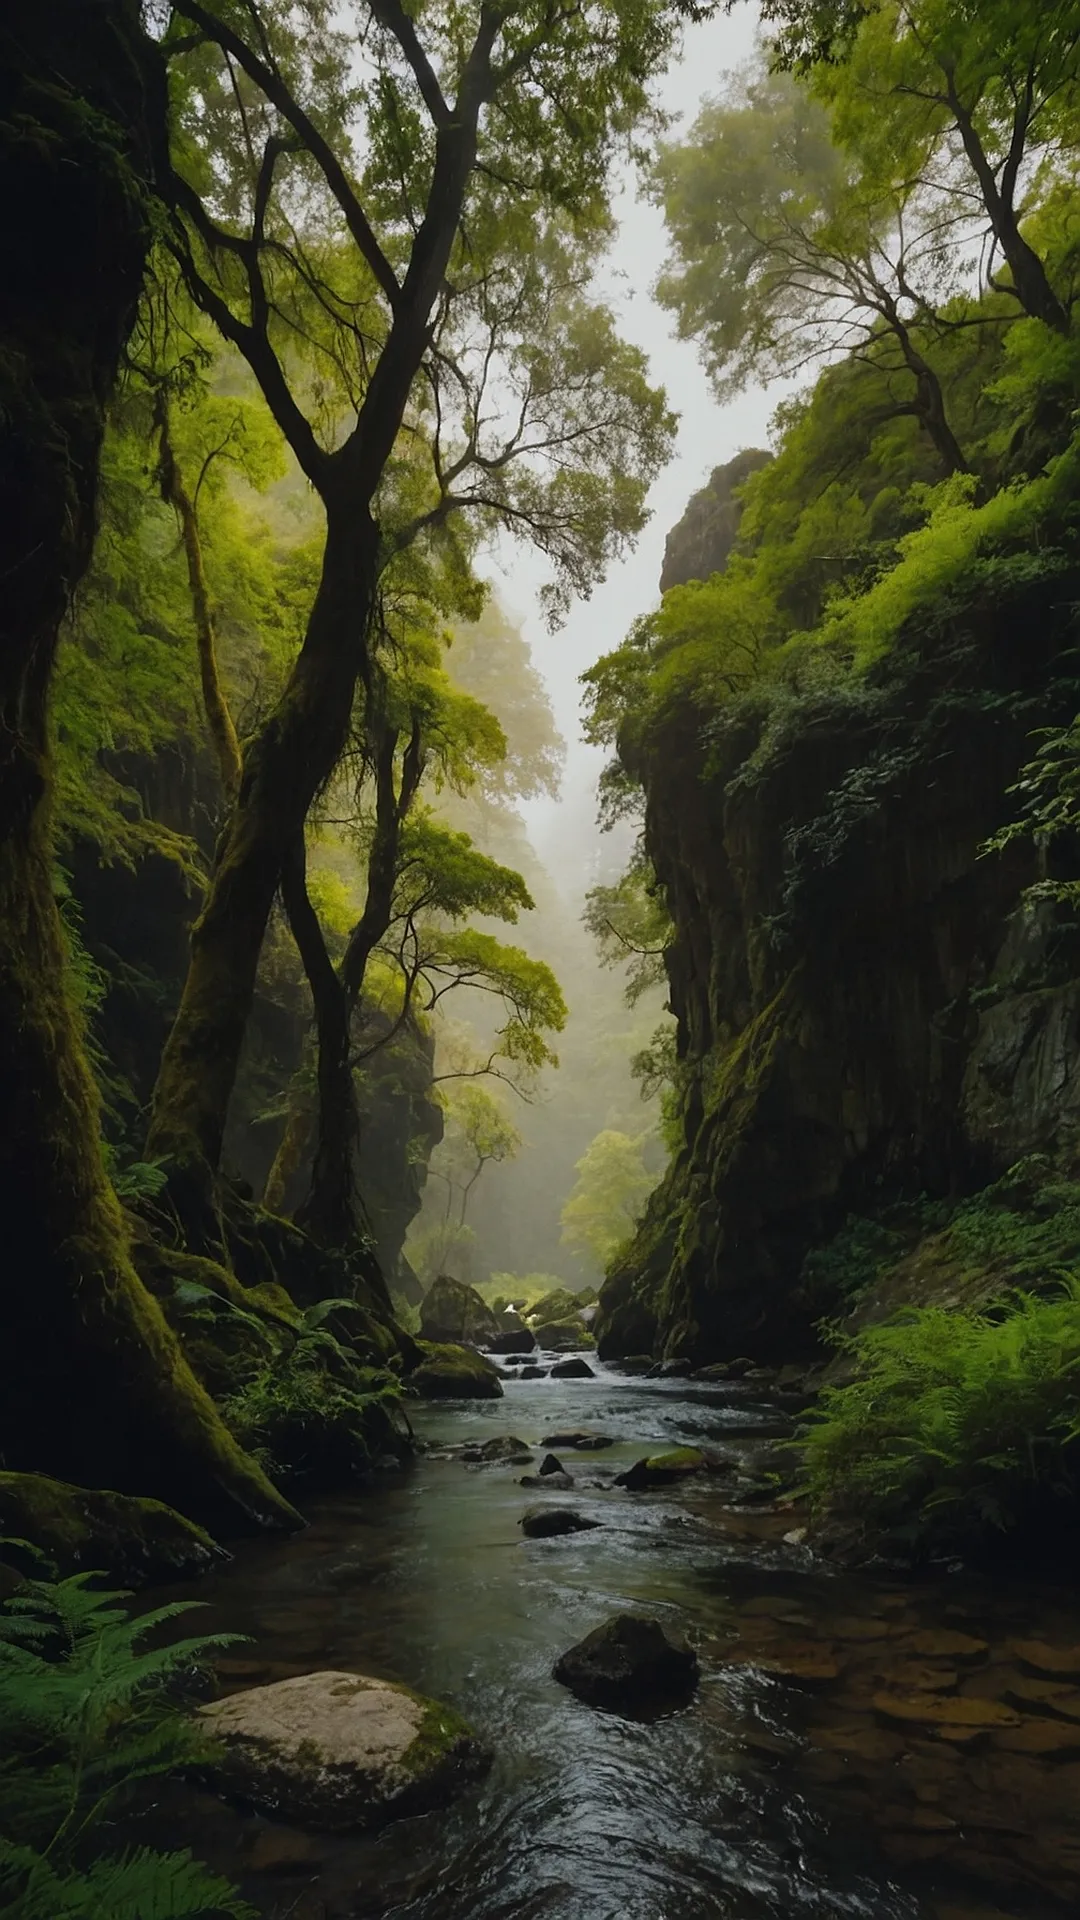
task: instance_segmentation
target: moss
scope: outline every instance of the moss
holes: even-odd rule
[[[417,1344],[422,1357],[420,1363],[408,1376],[408,1385],[418,1396],[430,1398],[501,1398],[503,1391],[498,1369],[484,1356],[465,1347],[421,1341]]]
[[[220,1549],[210,1535],[159,1501],[78,1487],[38,1474],[0,1473],[0,1528],[5,1556],[18,1562],[32,1557],[21,1554],[18,1543],[25,1541],[45,1554],[60,1578],[79,1571],[98,1570],[129,1587],[201,1573],[222,1555]]]
[[[532,1323],[556,1323],[577,1318],[585,1302],[566,1288],[557,1288],[550,1291],[529,1307],[529,1318]]]
[[[645,1464],[648,1471],[678,1474],[689,1474],[702,1470],[706,1464],[705,1456],[699,1449],[688,1446],[671,1449],[646,1458]]]
[[[462,1759],[471,1754],[478,1757],[481,1750],[473,1730],[454,1709],[407,1689],[403,1689],[423,1710],[423,1718],[411,1744],[401,1758],[400,1765],[405,1772],[418,1778],[427,1778],[446,1765]]]

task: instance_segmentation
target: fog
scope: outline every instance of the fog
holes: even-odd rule
[[[585,892],[595,884],[612,882],[625,865],[634,834],[629,826],[604,835],[596,825],[596,784],[605,756],[582,739],[580,674],[603,653],[618,645],[636,617],[656,604],[665,537],[713,469],[744,447],[766,443],[770,418],[785,388],[751,391],[723,408],[713,399],[694,346],[674,339],[671,320],[650,292],[666,253],[662,214],[641,197],[632,167],[624,168],[617,203],[619,235],[598,279],[625,336],[641,346],[680,420],[675,454],[650,490],[648,526],[588,600],[575,602],[561,630],[550,633],[541,612],[542,558],[523,545],[507,543],[496,552],[492,575],[498,598],[526,636],[567,747],[560,798],[528,801],[520,807],[534,854],[526,873],[538,907],[513,937],[554,967],[566,994],[571,1018],[558,1043],[560,1070],[546,1075],[539,1096],[528,1106],[507,1095],[506,1105],[524,1140],[517,1159],[487,1168],[470,1205],[471,1243],[454,1256],[463,1276],[484,1285],[493,1271],[522,1274],[544,1271],[577,1285],[600,1279],[600,1268],[570,1254],[560,1240],[560,1212],[574,1185],[576,1163],[600,1129],[615,1129],[641,1141],[644,1162],[655,1178],[666,1157],[657,1135],[658,1105],[644,1103],[629,1062],[666,1015],[660,989],[633,1010],[626,1008],[620,971],[602,968],[580,920]],[[757,11],[742,5],[733,13],[687,29],[681,61],[668,74],[661,97],[676,136],[689,128],[703,96],[717,90],[723,74],[752,56],[757,30]],[[429,1193],[425,1218],[439,1205],[436,1186]]]

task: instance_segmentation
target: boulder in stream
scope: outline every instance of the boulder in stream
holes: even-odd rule
[[[598,1627],[556,1660],[553,1676],[588,1704],[623,1713],[649,1714],[669,1711],[687,1703],[697,1686],[699,1669],[696,1654],[669,1641],[658,1621],[622,1613]]]
[[[587,1362],[579,1357],[575,1357],[562,1361],[556,1362],[551,1369],[551,1377],[558,1379],[576,1379],[595,1378],[594,1371]]]
[[[500,1318],[473,1287],[442,1273],[436,1279],[424,1297],[420,1310],[420,1331],[423,1341],[444,1344],[486,1345],[504,1330]]]
[[[529,1509],[519,1523],[528,1538],[549,1538],[597,1528],[600,1522],[587,1518],[570,1508],[540,1507]]]
[[[422,1397],[435,1399],[462,1398],[496,1398],[502,1396],[503,1390],[498,1371],[491,1361],[471,1348],[449,1344],[436,1344],[422,1341],[418,1343],[422,1356],[421,1363],[408,1376],[408,1386]]]
[[[539,1470],[539,1475],[545,1477],[556,1474],[565,1474],[565,1470],[560,1460],[553,1453],[547,1453],[541,1463]]]
[[[461,1450],[461,1460],[468,1465],[508,1464],[523,1464],[532,1463],[533,1455],[527,1443],[514,1435],[499,1435],[483,1442],[467,1443]]]
[[[671,1485],[678,1480],[709,1471],[710,1461],[702,1450],[692,1447],[679,1447],[646,1457],[636,1462],[615,1480],[615,1484],[631,1491],[645,1490]]]
[[[530,1364],[521,1368],[516,1378],[524,1379],[548,1378],[548,1369],[537,1365]]]
[[[228,1795],[282,1820],[328,1832],[349,1832],[379,1827],[391,1820],[442,1804],[486,1766],[488,1757],[465,1722],[450,1709],[398,1685],[353,1673],[326,1671],[302,1675],[232,1695],[201,1708],[198,1717],[219,1748],[208,1769],[214,1784]]]
[[[504,1356],[529,1354],[535,1351],[537,1344],[534,1333],[518,1320],[516,1325],[511,1325],[493,1335],[486,1343],[486,1349],[489,1353]]]
[[[571,1491],[575,1483],[572,1476],[563,1469],[556,1473],[550,1473],[543,1477],[539,1473],[522,1475],[518,1484],[527,1488],[541,1488],[547,1491]]]
[[[561,1448],[578,1451],[597,1451],[605,1449],[613,1445],[615,1440],[610,1436],[585,1429],[568,1429],[555,1432],[542,1437],[539,1444],[547,1448]]]

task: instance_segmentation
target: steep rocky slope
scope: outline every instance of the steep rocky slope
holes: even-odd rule
[[[600,1352],[788,1359],[814,1346],[814,1321],[839,1305],[808,1283],[803,1261],[855,1216],[878,1217],[897,1201],[976,1192],[1030,1153],[1060,1154],[1075,1130],[1080,1104],[1080,989],[1076,935],[1058,907],[1021,899],[1038,874],[1036,853],[1024,845],[986,856],[982,846],[1010,811],[1009,790],[1030,753],[1033,730],[1068,720],[1077,702],[1069,649],[1080,576],[1014,579],[913,623],[883,662],[863,676],[792,695],[768,685],[706,719],[686,701],[620,751],[646,793],[646,843],[675,925],[668,966],[682,1077],[682,1145],[602,1293]]]

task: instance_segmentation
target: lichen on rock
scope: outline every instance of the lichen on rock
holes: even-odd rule
[[[206,1768],[211,1781],[223,1792],[275,1817],[331,1832],[363,1831],[443,1803],[485,1767],[488,1755],[467,1725],[453,1710],[396,1684],[351,1673],[324,1670],[238,1693],[200,1708],[199,1718],[215,1742],[215,1755]]]

